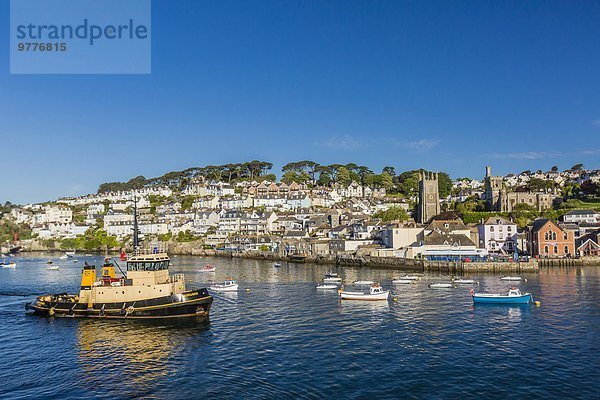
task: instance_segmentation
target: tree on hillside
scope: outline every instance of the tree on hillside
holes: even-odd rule
[[[440,198],[444,198],[450,195],[452,188],[452,184],[453,186],[452,180],[448,174],[444,172],[439,172],[438,175],[438,186]]]
[[[593,196],[596,195],[600,195],[600,187],[595,183],[590,180],[585,180],[581,185],[581,190],[584,194]]]
[[[386,173],[392,177],[392,178],[396,176],[396,171],[394,167],[392,166],[387,166],[383,168],[382,173]]]
[[[576,164],[570,168],[572,169],[570,170],[577,171],[582,170],[583,168],[583,164],[581,163],[577,164]]]
[[[336,179],[337,183],[341,184],[342,185],[348,185],[351,183],[352,179],[350,173],[350,171],[346,168],[342,166],[337,170]]]
[[[408,220],[408,214],[403,208],[399,207],[390,207],[389,209],[375,213],[373,216],[375,218],[380,218],[383,222],[387,222],[396,220],[400,222]]]
[[[379,186],[385,188],[387,192],[393,188],[393,180],[392,176],[388,173],[387,172],[383,172],[383,173],[377,176],[378,180]]]
[[[553,187],[554,183],[551,181],[546,180],[537,178],[533,178],[527,183],[526,188],[532,191],[540,191],[548,189]]]

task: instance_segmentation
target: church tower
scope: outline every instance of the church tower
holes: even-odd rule
[[[431,218],[440,213],[439,191],[438,186],[438,173],[422,172],[420,174],[419,191],[418,222],[422,224],[430,220]]]
[[[501,197],[506,197],[506,193],[502,196],[504,190],[502,177],[498,176],[492,176],[490,167],[486,165],[486,174],[484,182],[485,197],[487,205],[488,211],[501,211],[503,198]]]

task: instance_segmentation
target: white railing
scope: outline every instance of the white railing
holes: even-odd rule
[[[170,279],[171,283],[183,282],[185,281],[184,274],[182,273],[177,273],[179,274],[175,274],[171,275]]]
[[[140,246],[135,253],[137,255],[146,255],[162,253],[167,253],[168,249],[167,245],[163,243],[152,243],[144,246]]]

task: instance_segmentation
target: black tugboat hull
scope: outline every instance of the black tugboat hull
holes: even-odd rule
[[[213,299],[208,293],[206,289],[201,289],[162,297],[131,302],[107,303],[96,303],[88,308],[88,304],[71,301],[75,296],[62,295],[40,296],[35,302],[26,304],[26,309],[32,310],[34,314],[43,316],[73,318],[97,318],[120,319],[160,319],[183,318],[193,318],[204,321],[208,321],[211,306]]]

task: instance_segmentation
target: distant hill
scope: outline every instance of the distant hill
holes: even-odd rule
[[[248,178],[255,179],[268,174],[274,164],[258,160],[254,160],[249,162],[220,165],[216,166],[212,165],[201,167],[194,167],[179,171],[172,171],[158,177],[148,179],[141,175],[133,178],[126,182],[112,182],[102,183],[98,189],[98,193],[102,193],[114,191],[122,191],[159,185],[177,188],[183,187],[195,178],[201,178],[206,180],[231,181]]]

